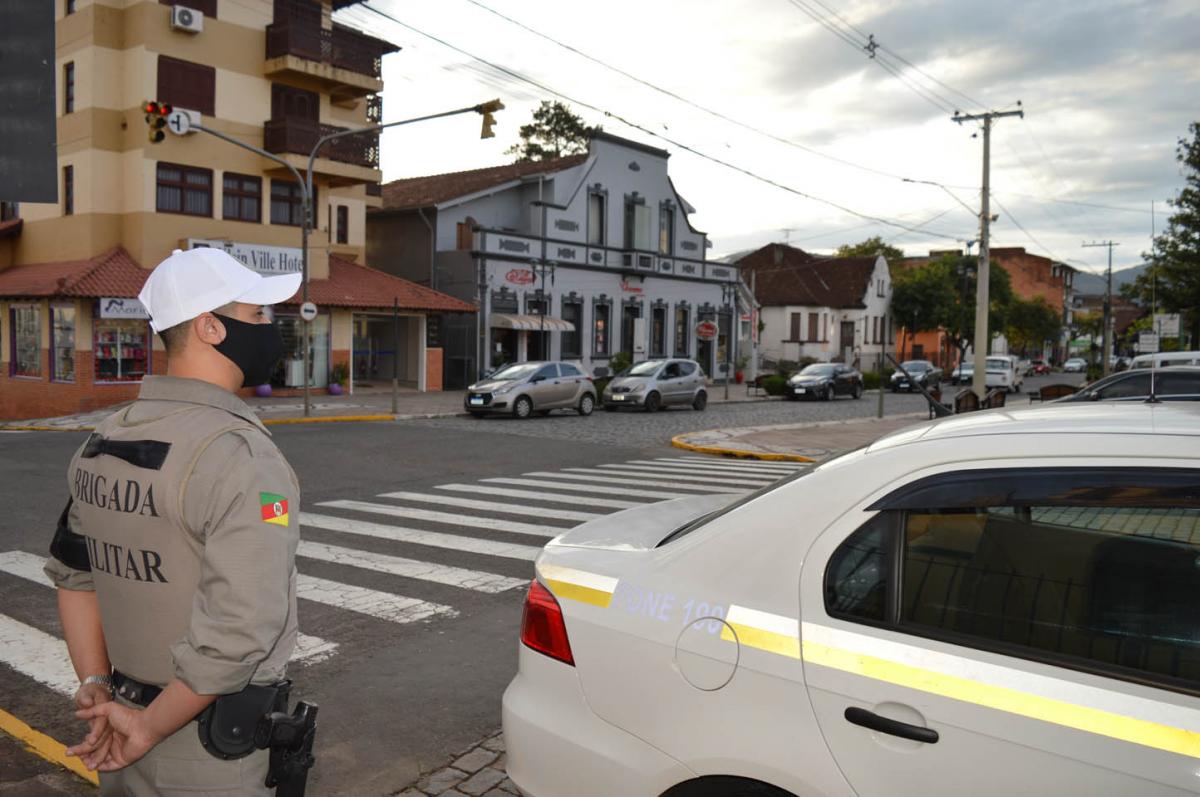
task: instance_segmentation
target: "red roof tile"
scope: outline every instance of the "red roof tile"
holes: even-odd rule
[[[369,309],[391,309],[395,298],[401,310],[413,310],[443,312],[477,312],[475,305],[404,279],[331,255],[329,261],[330,275],[329,279],[312,279],[309,284],[309,300],[321,306]],[[300,292],[282,304],[299,304]]]
[[[861,308],[865,306],[863,302],[876,261],[876,257],[835,258],[817,257],[797,248],[773,242],[733,262],[740,268],[745,282],[750,283],[750,274],[754,272],[756,297],[763,306],[795,305],[837,308]]]
[[[0,296],[18,298],[41,297],[108,297],[135,298],[140,291],[149,272],[139,266],[122,247],[116,247],[95,259],[14,266],[0,272]]]
[[[451,199],[472,194],[528,176],[559,171],[581,164],[588,159],[586,153],[548,160],[514,163],[474,170],[396,180],[382,186],[383,208],[390,210],[429,207]]]

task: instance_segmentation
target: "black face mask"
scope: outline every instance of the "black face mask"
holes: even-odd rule
[[[283,355],[285,347],[278,329],[274,323],[264,324],[250,323],[214,313],[224,325],[226,330],[226,338],[214,347],[217,351],[235,364],[243,373],[243,387],[254,387],[268,382],[276,365]]]

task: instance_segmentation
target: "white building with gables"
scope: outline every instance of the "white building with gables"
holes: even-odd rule
[[[697,358],[708,375],[721,381],[737,358],[735,317],[749,313],[750,296],[739,289],[737,268],[706,260],[707,238],[687,221],[694,209],[679,195],[667,172],[668,152],[604,133],[596,133],[586,154],[392,182],[383,186],[383,206],[368,215],[367,264],[478,304],[479,314],[445,316],[438,332],[445,355],[443,380],[447,387],[462,387],[503,362],[558,358],[581,363],[587,373],[602,373],[615,353],[625,351],[636,361],[663,355]],[[718,324],[716,340],[697,340],[696,327],[702,320]]]

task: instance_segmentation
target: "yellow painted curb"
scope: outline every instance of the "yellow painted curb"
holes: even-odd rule
[[[75,426],[71,427],[55,426],[12,425],[0,425],[0,431],[58,431],[71,432],[94,431],[95,427],[89,426]]]
[[[720,456],[768,461],[784,461],[809,463],[817,461],[811,458],[799,455],[764,452],[758,452],[714,446],[702,446],[689,443],[681,439],[686,435],[680,435],[672,438],[671,443],[674,447],[694,452]]]
[[[14,716],[0,708],[0,729],[24,743],[27,749],[42,758],[67,769],[94,785],[98,785],[98,777],[96,773],[88,770],[77,757],[69,757],[65,755],[66,746],[50,737],[34,729]]]
[[[264,425],[279,425],[348,422],[364,422],[395,421],[395,416],[388,414],[381,414],[377,415],[356,415],[334,416],[318,416],[294,418],[266,419],[262,421]]]

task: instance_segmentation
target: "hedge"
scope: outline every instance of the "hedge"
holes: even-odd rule
[[[787,377],[778,375],[769,375],[762,378],[761,383],[762,388],[769,396],[782,396],[786,389],[787,381]]]

